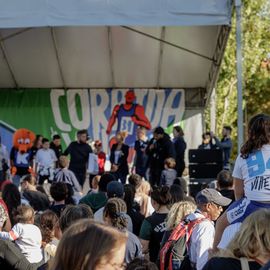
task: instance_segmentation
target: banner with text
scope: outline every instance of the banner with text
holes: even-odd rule
[[[109,141],[113,138],[117,131],[127,131],[128,135],[127,142],[130,146],[134,143],[135,137],[135,133],[137,126],[143,126],[149,129],[159,126],[169,128],[181,122],[185,109],[185,103],[184,90],[178,89],[164,89],[160,90],[152,89],[133,89],[131,90],[121,89],[27,89],[25,90],[0,90],[0,98],[1,102],[0,111],[0,134],[2,138],[2,142],[10,148],[12,143],[12,133],[19,128],[27,128],[50,139],[55,134],[59,134],[63,139],[63,145],[64,147],[76,138],[76,132],[81,129],[87,129],[91,139],[95,140],[100,139],[104,146],[104,150],[108,151]]]

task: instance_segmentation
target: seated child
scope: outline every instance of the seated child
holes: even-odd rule
[[[164,169],[161,174],[160,185],[165,185],[170,187],[174,182],[177,176],[177,173],[175,169],[176,163],[174,159],[172,158],[168,158],[164,161],[164,165],[165,169]]]
[[[32,207],[24,205],[20,205],[17,209],[14,214],[15,214],[15,221],[17,222],[9,232],[0,232],[0,239],[7,239],[15,242],[18,247],[28,260],[31,263],[36,263],[40,262],[43,258],[41,249],[42,239],[41,232],[39,228],[33,224],[34,222],[34,211]]]

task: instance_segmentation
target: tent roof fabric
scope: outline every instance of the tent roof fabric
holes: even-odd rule
[[[104,26],[109,25],[113,26],[122,25],[150,26],[207,25],[229,25],[231,17],[231,4],[232,0],[138,0],[29,0],[25,1],[17,0],[0,0],[0,28],[32,27],[53,26]]]
[[[0,0],[0,88],[162,88],[183,88],[187,90],[189,99],[199,98],[201,102],[195,102],[196,106],[204,106],[216,82],[221,61],[229,34],[232,8],[232,0],[100,0]]]

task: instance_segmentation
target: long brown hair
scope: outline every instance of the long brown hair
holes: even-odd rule
[[[251,118],[248,125],[248,138],[244,145],[242,146],[241,151],[241,157],[245,159],[253,152],[261,149],[263,145],[268,144],[270,141],[270,116],[265,114],[258,114]]]
[[[56,214],[52,211],[50,210],[46,210],[40,215],[39,226],[42,236],[42,241],[46,243],[50,243],[53,239],[54,235],[54,232],[58,223],[58,218]]]
[[[49,267],[49,270],[84,270],[95,269],[101,260],[105,258],[108,263],[109,263],[115,251],[120,247],[126,243],[127,239],[126,235],[113,228],[93,222],[88,219],[84,219],[77,222],[70,226],[65,232],[58,246],[55,258],[52,261]]]

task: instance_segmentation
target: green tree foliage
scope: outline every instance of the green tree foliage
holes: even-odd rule
[[[270,56],[270,0],[259,0],[255,1],[245,0],[243,3],[242,17],[243,45],[243,82],[245,127],[250,116],[260,112],[270,113],[270,61],[266,58]],[[226,50],[221,69],[216,91],[216,120],[217,134],[220,135],[223,125],[227,124],[233,126],[233,132],[232,136],[235,142],[237,142],[237,89],[236,68],[236,43],[235,36],[236,28],[235,15],[232,21],[232,27]],[[206,127],[209,128],[209,108],[207,108],[206,115]],[[237,143],[234,143],[234,154],[236,154],[237,148]]]

